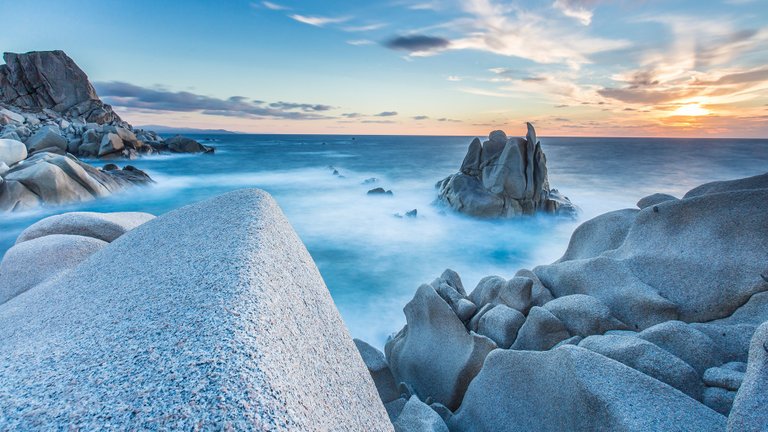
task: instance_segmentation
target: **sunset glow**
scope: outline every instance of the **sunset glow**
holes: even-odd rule
[[[109,2],[77,0],[70,2],[50,2],[42,9],[33,2],[7,2],[7,16],[34,16],[48,31],[32,32],[24,20],[11,20],[3,25],[3,49],[18,52],[43,49],[63,49],[88,71],[100,96],[134,124],[224,129],[261,133],[475,135],[503,126],[513,129],[531,120],[543,135],[576,136],[767,137],[768,129],[768,23],[763,2],[756,0],[605,1],[397,0],[382,2],[348,2],[337,0],[320,2],[236,0],[213,8],[207,3],[139,0],[120,5],[124,19],[140,21],[153,32],[115,32],[108,38],[95,38],[87,26],[71,26],[66,17],[95,22],[113,12]],[[120,46],[120,55],[103,55]]]

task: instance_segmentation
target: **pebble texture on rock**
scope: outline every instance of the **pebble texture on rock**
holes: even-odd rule
[[[272,198],[264,192],[243,189],[165,214],[125,234],[67,274],[0,305],[0,430],[96,430],[108,426],[120,430],[242,430],[393,431],[374,385],[308,252]]]
[[[438,191],[438,202],[454,210],[471,216],[485,218],[509,218],[541,212],[575,217],[578,212],[577,208],[564,196],[554,189],[550,189],[545,157],[532,125],[527,123],[528,132],[525,138],[508,138],[504,131],[492,131],[488,140],[481,144],[479,138],[475,138],[471,143],[459,172],[447,177],[436,184]]]

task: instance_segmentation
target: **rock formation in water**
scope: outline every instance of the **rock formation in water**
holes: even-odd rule
[[[83,231],[93,224],[77,222],[81,217],[46,222],[30,228],[16,248],[35,242],[37,260],[59,255],[59,243],[67,243],[82,256],[95,251],[80,264],[0,304],[0,430],[152,430],[393,431],[374,384],[309,253],[273,199],[261,190],[240,190],[164,214],[132,229],[107,245],[118,229],[134,217],[105,218],[99,230]],[[408,409],[418,416],[420,404]],[[30,265],[30,253],[19,264]]]
[[[482,143],[479,138],[475,138],[470,145],[459,172],[447,177],[436,184],[438,191],[438,202],[464,214],[484,218],[509,218],[541,212],[574,217],[578,211],[569,199],[550,187],[547,172],[546,159],[532,125],[527,123],[528,130],[526,138],[510,138],[501,130],[491,132],[488,140]]]
[[[166,142],[154,132],[135,129],[116,114],[109,105],[101,101],[85,73],[62,51],[42,51],[20,54],[4,53],[5,65],[0,65],[0,137],[24,142],[30,154],[37,152],[70,153],[76,156],[99,158],[134,158],[138,156],[162,152],[183,153],[213,152],[213,148],[205,146],[189,138],[174,138]]]
[[[387,341],[384,355],[367,345],[363,356],[395,425],[400,411],[416,397],[435,411],[452,431],[547,431],[580,430],[642,431],[658,430],[693,431],[726,430],[761,431],[768,427],[766,364],[768,356],[768,174],[738,180],[705,184],[688,192],[682,199],[656,193],[639,201],[638,208],[615,211],[596,217],[577,228],[563,257],[553,264],[520,271],[510,280],[494,276],[482,279],[474,290],[467,294],[458,275],[449,270],[430,284],[421,286],[404,309],[407,325]],[[425,422],[435,418],[421,414]]]

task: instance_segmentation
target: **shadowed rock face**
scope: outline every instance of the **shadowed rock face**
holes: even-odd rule
[[[577,209],[568,199],[556,190],[550,188],[547,173],[546,158],[537,139],[533,126],[529,122],[526,138],[508,138],[503,131],[492,131],[488,140],[483,143],[476,137],[471,143],[463,162],[459,173],[450,176],[437,183],[439,202],[467,215],[486,218],[506,218],[532,214],[536,212],[573,216],[577,214]]]
[[[76,112],[90,122],[102,123],[120,119],[108,105],[102,103],[98,97],[86,74],[62,51],[51,51],[31,52],[23,54],[6,53],[2,56],[7,64],[0,66],[0,101],[27,111],[40,111],[48,109],[64,114]]]
[[[430,286],[424,284],[404,310],[408,324],[386,343],[386,359],[396,381],[427,403],[440,402],[455,413],[442,416],[452,431],[493,431],[600,430],[644,432],[650,430],[702,431],[724,430],[727,416],[730,430],[765,430],[768,420],[765,397],[768,319],[768,174],[737,180],[705,184],[690,191],[681,199],[657,193],[639,200],[638,208],[614,211],[589,220],[576,229],[565,254],[556,263],[519,271],[513,279],[487,276],[467,295],[456,273],[448,272]],[[484,156],[473,154],[464,161],[468,167]],[[480,343],[487,338],[493,341],[496,349]],[[494,151],[499,151],[499,134],[495,134]],[[471,146],[477,153],[478,141]]]

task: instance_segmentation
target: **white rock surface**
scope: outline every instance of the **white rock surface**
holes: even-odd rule
[[[0,430],[101,429],[107,421],[113,429],[201,430],[278,430],[389,431],[393,430],[372,381],[340,317],[312,259],[273,199],[262,191],[240,190],[171,212],[128,232],[67,274],[10,301],[0,307]]]
[[[12,139],[0,139],[0,162],[5,164],[9,167],[26,158],[28,154],[26,146],[20,141]]]
[[[1,304],[53,277],[75,267],[91,255],[108,244],[104,241],[92,238],[75,235],[63,235],[57,234],[39,238],[14,246],[7,251],[0,263],[0,304]]]
[[[24,230],[16,240],[16,244],[52,234],[69,234],[95,238],[107,242],[111,242],[132,229],[155,218],[155,216],[148,213],[134,212],[100,213],[90,212],[70,212],[59,215],[51,216],[37,222]]]
[[[763,432],[768,430],[768,322],[761,325],[755,333],[752,340],[746,374],[734,401],[732,410],[728,419],[728,432]]]

